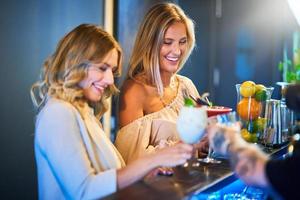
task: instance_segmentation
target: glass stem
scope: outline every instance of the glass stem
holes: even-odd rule
[[[207,158],[210,159],[212,158],[213,149],[210,147],[209,148]]]

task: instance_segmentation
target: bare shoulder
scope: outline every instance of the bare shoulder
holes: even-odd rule
[[[145,97],[147,93],[146,89],[144,85],[135,81],[131,79],[127,79],[124,83],[121,89],[121,101],[124,100],[125,100],[126,103],[128,100],[135,101],[137,104],[138,102],[142,103],[142,101]]]
[[[144,115],[143,110],[144,106],[144,102],[147,97],[147,92],[145,86],[131,79],[127,79],[124,83],[121,89],[120,99],[119,104],[120,102],[119,111],[119,122],[120,127],[126,126],[126,125],[135,120],[143,116]]]

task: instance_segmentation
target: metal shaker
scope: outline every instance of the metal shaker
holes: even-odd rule
[[[266,145],[274,146],[279,145],[285,142],[285,138],[287,138],[282,131],[281,121],[281,117],[280,100],[270,99],[271,100],[267,100],[266,104],[265,117],[267,120],[264,131],[264,136],[263,140]]]

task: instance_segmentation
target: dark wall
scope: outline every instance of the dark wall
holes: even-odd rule
[[[124,52],[123,69],[122,76],[116,80],[118,87],[122,87],[121,86],[126,76],[128,69],[128,65],[130,56],[134,45],[135,39],[139,26],[148,10],[154,5],[161,2],[169,2],[178,3],[178,0],[168,0],[170,1],[162,0],[132,0],[128,1],[124,0],[115,0],[116,4],[115,13],[116,11],[115,20],[115,27],[116,37],[122,47]],[[113,132],[112,138],[114,138],[118,128],[117,110],[118,110],[118,99],[117,95],[113,100],[112,115],[112,134]]]
[[[136,0],[125,1],[123,0],[117,0],[116,15],[116,28],[115,26],[116,32],[116,36],[118,40],[123,48],[124,52],[123,73],[121,78],[118,80],[120,85],[121,84],[127,71],[129,59],[134,43],[135,39],[139,26],[148,10],[154,5],[161,2],[170,2],[177,3],[177,0],[168,0],[170,1],[162,0],[142,0],[144,1]]]
[[[281,76],[277,66],[282,57],[284,44],[291,50],[292,35],[295,30],[300,30],[289,8],[286,0],[209,0],[200,0],[196,1],[190,0],[180,0],[179,4],[185,11],[196,22],[196,33],[197,47],[191,56],[189,61],[180,73],[191,78],[196,85],[200,93],[207,91],[211,92],[211,98],[214,103],[218,105],[225,105],[235,108],[236,102],[236,93],[234,85],[242,82],[246,80],[252,80],[258,83],[276,87],[273,98],[279,98],[279,87],[274,84],[278,81],[281,81]]]
[[[62,36],[73,28],[81,23],[86,23],[103,24],[103,0],[78,1],[66,0],[63,1],[59,0],[46,1],[40,0],[28,0],[24,1],[12,0],[0,2],[0,24],[1,28],[0,35],[0,90],[2,94],[0,102],[1,138],[1,160],[0,169],[1,174],[0,183],[0,191],[1,199],[37,199],[37,191],[36,170],[35,166],[33,145],[34,133],[34,112],[29,93],[31,84],[37,80],[39,72],[44,60],[53,52],[58,41]]]

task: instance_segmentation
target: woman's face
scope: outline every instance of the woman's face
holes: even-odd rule
[[[159,60],[160,64],[160,72],[163,73],[167,72],[168,73],[174,73],[178,70],[179,66],[179,63],[186,50],[187,46],[187,37],[186,28],[184,24],[180,22],[176,22],[173,24],[166,30],[162,46],[160,50],[160,56]]]
[[[118,61],[118,53],[116,49],[113,49],[105,56],[101,63],[95,64],[93,64],[89,67],[87,77],[84,78],[79,84],[80,87],[83,88],[83,92],[84,96],[87,100],[92,102],[96,102],[100,100],[106,88],[114,83],[113,71],[117,69]]]

